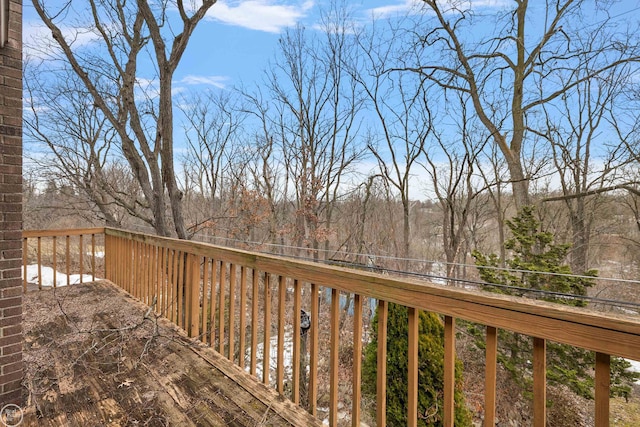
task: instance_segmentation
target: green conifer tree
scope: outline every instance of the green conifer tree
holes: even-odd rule
[[[552,234],[541,230],[541,224],[536,220],[533,207],[527,206],[512,220],[506,222],[513,237],[505,242],[505,248],[511,251],[512,257],[504,261],[510,270],[495,269],[500,265],[498,256],[494,254],[485,255],[476,250],[473,254],[482,280],[488,284],[485,288],[490,291],[514,295],[524,295],[558,303],[582,307],[587,305],[584,297],[589,287],[593,286],[594,280],[585,276],[596,276],[597,272],[593,270],[581,273],[581,277],[570,276],[571,268],[564,262],[571,245],[554,243]],[[579,395],[588,398],[593,398],[594,379],[592,373],[595,362],[595,356],[593,352],[558,343],[547,342],[547,378],[549,382],[567,385],[573,391]],[[501,330],[499,338],[499,361],[523,387],[527,387],[531,380],[529,373],[531,360],[532,342],[531,338]],[[612,358],[611,367],[611,395],[628,397],[632,389],[632,384],[640,375],[628,371],[630,364],[624,359]],[[483,348],[482,332],[471,326],[470,330],[477,336],[477,344]],[[546,292],[537,293],[529,290]]]
[[[418,391],[418,426],[443,426],[444,405],[443,401],[444,349],[444,327],[440,318],[433,313],[419,312],[419,337],[418,352],[419,358]],[[388,426],[407,426],[407,407],[408,385],[407,371],[408,361],[408,309],[400,305],[389,303],[387,329],[387,393],[386,398]],[[365,348],[362,376],[362,390],[364,395],[372,399],[376,397],[377,349],[378,316],[376,312],[372,324],[372,339]],[[470,411],[466,408],[462,388],[462,364],[457,360],[456,365],[455,405],[455,426],[471,426]]]

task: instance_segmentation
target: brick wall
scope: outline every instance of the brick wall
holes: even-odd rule
[[[9,33],[8,42],[4,48],[0,48],[0,407],[9,403],[22,404],[22,296],[21,281],[22,245],[22,77],[22,0],[9,0]]]

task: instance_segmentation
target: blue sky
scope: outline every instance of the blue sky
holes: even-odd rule
[[[206,18],[199,25],[191,40],[188,48],[175,76],[174,87],[210,86],[219,87],[229,87],[243,83],[250,84],[259,79],[269,60],[273,58],[276,51],[279,35],[288,27],[293,27],[299,24],[311,29],[317,26],[321,10],[329,6],[330,0],[219,0],[210,10]],[[404,13],[420,0],[363,0],[349,1],[344,1],[352,8],[354,18],[362,22],[369,22],[372,16],[383,17]],[[48,33],[40,21],[30,1],[25,0],[23,5],[24,9],[24,36],[26,44],[35,37]],[[494,8],[506,4],[512,0],[472,0],[477,6]],[[43,0],[47,6],[61,2],[57,0]]]
[[[219,0],[210,10],[207,16],[195,32],[175,77],[174,87],[183,88],[199,86],[229,87],[243,83],[247,86],[259,79],[269,60],[273,58],[276,51],[279,34],[287,28],[299,24],[312,29],[318,24],[320,11],[328,7],[331,0]],[[406,13],[413,5],[422,3],[418,0],[343,0],[352,8],[354,19],[368,23],[372,16],[383,17]],[[34,35],[48,34],[40,22],[30,1],[24,0],[24,35],[27,45]],[[478,9],[495,11],[506,5],[511,7],[514,0],[465,0]],[[640,0],[623,0],[614,7],[622,12],[638,11]],[[61,3],[60,0],[44,0],[46,5]],[[529,8],[536,8],[539,0],[533,0]]]

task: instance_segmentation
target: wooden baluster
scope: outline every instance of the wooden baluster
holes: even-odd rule
[[[113,245],[112,250],[109,250],[109,257],[113,259],[109,263],[112,267],[114,274],[114,282],[121,288],[130,293],[129,282],[124,280],[123,271],[129,267],[129,260],[132,256],[131,251],[130,241],[123,241],[123,239],[119,237],[113,236],[112,239]]]
[[[251,344],[250,367],[250,374],[256,377],[257,369],[257,357],[258,335],[258,313],[259,291],[259,274],[257,270],[253,269],[252,272],[252,304],[251,327]]]
[[[533,377],[534,399],[534,427],[546,427],[546,342],[544,339],[533,337]]]
[[[247,269],[243,266],[241,266],[240,283],[240,297],[239,320],[239,357],[238,364],[243,370],[245,366],[246,340],[246,310],[247,290],[247,286],[246,282],[247,278]]]
[[[154,296],[155,306],[154,311],[159,314],[161,311],[161,303],[162,291],[161,287],[162,273],[162,248],[154,245],[154,259],[153,257],[154,265],[153,271],[154,273],[154,280],[152,284],[154,291]]]
[[[91,261],[92,281],[96,281],[96,257],[95,246],[96,248],[95,234],[91,234],[91,246],[92,244]]]
[[[317,416],[317,410],[318,376],[318,367],[319,359],[318,355],[319,349],[319,294],[320,290],[318,285],[312,282],[311,287],[311,293],[310,302],[311,306],[310,349],[310,362],[309,389],[308,393],[309,399],[309,410],[312,415]]]
[[[229,350],[229,354],[228,358],[233,362],[235,359],[235,313],[236,297],[237,273],[235,264],[230,264],[229,283],[229,345],[228,343]]]
[[[270,337],[271,319],[271,299],[270,280],[269,273],[264,273],[264,325],[263,348],[263,382],[265,385],[269,385],[270,379],[270,343],[271,335]]]
[[[189,293],[190,297],[190,308],[189,312],[190,316],[189,321],[189,329],[191,337],[197,337],[201,334],[199,332],[200,284],[201,280],[200,267],[200,261],[199,257],[193,254],[188,254],[188,281],[187,283],[190,289]]]
[[[132,277],[130,285],[131,293],[134,297],[138,298],[139,296],[138,292],[139,272],[139,241],[132,241],[132,260],[130,265],[131,277]]]
[[[41,237],[37,237],[37,255],[38,277],[38,284],[39,290],[42,290],[42,266],[41,245]]]
[[[487,326],[486,331],[485,384],[485,391],[484,426],[495,426],[496,391],[497,355],[497,329],[493,327]]]
[[[224,261],[222,261],[220,267],[219,295],[219,330],[218,334],[219,340],[219,348],[218,352],[224,357],[225,339],[225,314],[226,304],[225,297],[226,289],[225,291],[226,283],[226,265]]]
[[[292,381],[292,397],[291,399],[297,406],[300,402],[300,378],[301,369],[300,365],[301,339],[301,289],[299,281],[296,278],[293,283],[294,289],[293,327],[293,351],[292,370],[293,374]]]
[[[57,237],[53,235],[53,242],[52,240],[53,248],[53,288],[57,287]]]
[[[207,341],[208,325],[207,325],[210,313],[207,311],[210,299],[209,295],[212,290],[211,282],[210,277],[210,267],[209,269],[210,262],[210,258],[204,258],[202,277],[202,304],[201,327],[201,341],[206,344]]]
[[[596,352],[595,379],[595,427],[608,427],[610,424],[609,416],[610,410],[609,406],[610,402],[610,355]]]
[[[141,272],[140,295],[140,299],[144,304],[148,305],[149,303],[148,295],[149,273],[149,245],[143,242],[141,243],[140,260]]]
[[[216,327],[215,329],[216,305],[216,294],[218,275],[218,261],[212,259],[211,285],[210,304],[210,343],[210,347],[215,348]]]
[[[362,361],[362,313],[363,305],[361,295],[355,293],[353,302],[354,306],[353,329],[353,371],[352,405],[352,427],[360,427],[361,409],[361,383]]]
[[[377,395],[376,399],[377,407],[376,411],[377,415],[377,426],[386,426],[386,397],[387,345],[387,331],[388,309],[388,302],[380,300],[378,302],[378,326],[377,365]]]
[[[445,347],[444,374],[444,425],[447,427],[452,427],[455,419],[455,405],[454,401],[455,381],[455,319],[449,316],[445,316],[444,347]]]
[[[79,236],[79,272],[80,278],[79,283],[82,284],[83,282],[83,272],[84,255],[83,240],[83,236],[81,233]]]
[[[185,285],[185,259],[186,253],[179,251],[178,254],[178,269],[177,273],[178,278],[177,289],[177,320],[176,324],[181,328],[185,329],[185,311],[184,307]]]
[[[280,394],[284,394],[284,356],[285,314],[286,292],[286,278],[283,276],[279,276],[278,297],[279,301],[278,306],[278,326],[277,349],[277,362],[276,377],[277,379],[276,384],[277,390]]]
[[[339,291],[333,288],[331,290],[331,306],[330,329],[330,387],[329,410],[330,410],[329,423],[332,426],[338,426],[338,384],[339,354]]]
[[[407,414],[408,426],[413,427],[417,427],[418,403],[418,351],[419,329],[419,311],[411,306],[408,310],[408,397]]]
[[[28,279],[27,274],[28,250],[28,240],[27,238],[23,238],[23,248],[22,252],[23,270],[23,292],[27,293],[27,283]]]
[[[135,286],[135,279],[136,269],[135,267],[137,251],[137,241],[125,240],[121,238],[120,241],[120,247],[127,251],[126,253],[122,253],[121,257],[124,257],[121,270],[120,272],[121,278],[120,286],[125,288],[130,294],[135,296],[136,287]]]
[[[67,282],[67,286],[71,285],[70,284],[70,236],[66,234],[66,268]]]

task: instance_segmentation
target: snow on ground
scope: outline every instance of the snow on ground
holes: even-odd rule
[[[292,328],[287,326],[285,329],[284,340],[283,364],[284,368],[284,375],[285,381],[290,381],[292,376],[293,346],[293,335]],[[269,349],[270,369],[270,383],[275,383],[277,379],[278,345],[278,336],[272,336],[270,339]],[[262,380],[263,376],[263,364],[264,344],[260,342],[257,347],[256,356],[257,363],[256,370],[256,375],[258,379]],[[251,352],[249,347],[246,352],[246,360],[249,360]],[[250,372],[250,366],[245,369]]]
[[[54,281],[54,271],[53,267],[41,266],[41,273],[42,287],[53,287]],[[38,264],[33,264],[31,265],[27,265],[27,270],[26,274],[28,283],[36,285],[40,283],[39,277]],[[60,272],[56,272],[56,287],[67,286],[67,275]],[[80,276],[79,274],[69,275],[69,283],[73,285],[81,283]],[[92,275],[86,274],[82,274],[82,283],[90,282],[94,280]],[[22,277],[24,280],[24,269],[21,269],[22,273]]]

